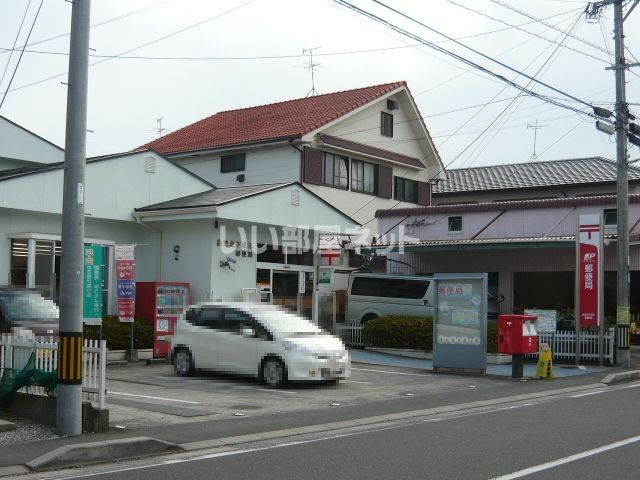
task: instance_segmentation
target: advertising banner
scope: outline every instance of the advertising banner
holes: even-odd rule
[[[579,308],[580,316],[579,321],[581,326],[598,326],[600,322],[600,307],[602,283],[601,272],[601,267],[603,247],[603,240],[602,229],[599,215],[579,215],[578,243],[577,248],[579,253],[577,269],[578,273]]]
[[[104,268],[104,248],[100,245],[90,244],[84,246],[84,274],[83,297],[83,323],[100,325],[102,321],[103,311],[103,298],[104,280],[103,276]]]
[[[115,257],[117,284],[117,298],[118,314],[120,322],[132,323],[134,319],[135,309],[135,270],[134,245],[115,245]]]

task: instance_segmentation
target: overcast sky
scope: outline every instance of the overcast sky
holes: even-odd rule
[[[91,52],[94,56],[90,73],[87,147],[89,156],[125,151],[157,138],[158,118],[163,117],[162,128],[176,129],[220,111],[304,97],[311,91],[311,78],[302,49],[315,48],[315,88],[320,94],[406,79],[446,166],[452,168],[531,161],[534,143],[534,130],[527,127],[538,122],[537,150],[539,161],[597,155],[615,158],[615,145],[609,136],[595,130],[593,119],[524,95],[514,100],[519,91],[446,55],[437,52],[329,0],[93,0],[92,7]],[[582,12],[587,2],[571,0],[387,0],[383,3],[434,29],[460,40],[466,45],[586,102],[611,108],[615,98],[613,71],[605,71],[613,45],[613,7],[605,8],[599,21],[588,22]],[[63,0],[44,0],[26,49],[0,114],[57,144],[64,145],[67,70],[71,4]],[[17,47],[24,45],[41,0],[1,0],[0,49],[11,49],[26,11]],[[350,2],[428,41],[442,42],[442,36],[369,0],[354,0]],[[437,44],[525,86],[528,80],[448,40]],[[629,52],[640,59],[640,7],[625,22],[626,42]],[[640,117],[640,67],[627,74],[628,100]],[[8,66],[0,87],[0,100],[9,82],[20,54],[0,51],[0,72]],[[530,88],[579,109],[585,106],[535,83]],[[509,6],[545,21],[541,23],[508,8]],[[631,158],[640,158],[640,149],[631,146]],[[118,54],[145,58],[106,58]],[[637,62],[627,53],[628,62]]]

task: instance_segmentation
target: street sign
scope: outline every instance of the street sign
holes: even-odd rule
[[[120,322],[133,323],[135,311],[135,260],[134,255],[135,245],[116,245],[114,249],[115,251],[115,257],[117,282],[117,295],[118,315]]]
[[[601,323],[600,312],[601,294],[603,285],[602,268],[603,236],[600,215],[596,214],[579,216],[578,249],[578,266],[579,318],[579,326],[597,326]]]
[[[83,322],[86,324],[100,325],[102,323],[103,309],[103,294],[104,280],[103,276],[104,262],[104,247],[100,245],[90,244],[84,246],[84,274],[83,297]]]

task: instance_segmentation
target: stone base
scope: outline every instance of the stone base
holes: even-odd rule
[[[139,360],[138,353],[138,349],[129,349],[125,351],[125,360],[131,363],[140,361]]]

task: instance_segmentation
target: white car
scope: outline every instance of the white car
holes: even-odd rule
[[[256,376],[269,386],[278,387],[288,381],[336,381],[350,376],[350,358],[341,340],[329,334],[307,320],[268,304],[222,303],[214,302],[191,306],[178,320],[171,342],[171,354],[176,374],[180,376],[191,375],[195,369],[211,370]]]

